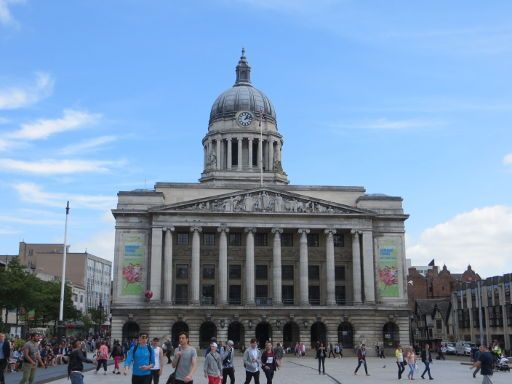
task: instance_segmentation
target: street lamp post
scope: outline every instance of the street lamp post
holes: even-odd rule
[[[99,313],[99,328],[98,332],[100,335],[101,337],[101,329],[103,317],[103,312],[104,308],[101,299],[98,307]]]
[[[67,201],[66,209],[65,224],[64,240],[62,269],[61,286],[60,304],[59,311],[59,332],[62,333],[60,336],[64,336],[64,301],[65,295],[66,273],[67,246],[67,229],[69,212],[70,208],[69,205],[69,201]]]

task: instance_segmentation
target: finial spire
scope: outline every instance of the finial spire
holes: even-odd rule
[[[251,84],[250,75],[251,68],[250,67],[245,56],[245,48],[242,48],[241,56],[237,66],[236,69],[236,79],[235,86],[242,85],[249,85]]]

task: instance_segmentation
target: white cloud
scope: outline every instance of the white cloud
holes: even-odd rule
[[[39,185],[32,183],[19,183],[14,185],[14,187],[23,201],[31,203],[55,207],[65,207],[66,201],[70,201],[70,205],[71,209],[78,208],[85,208],[103,210],[109,209],[115,206],[116,200],[114,196],[96,195],[85,195],[75,194],[46,192]]]
[[[0,222],[4,222],[16,224],[33,225],[61,225],[63,220],[54,220],[25,217],[16,216],[8,215],[0,215]]]
[[[503,163],[506,165],[512,165],[512,153],[505,155],[503,159]]]
[[[41,119],[37,121],[23,124],[19,130],[6,134],[6,137],[13,139],[17,139],[36,140],[45,139],[54,134],[78,129],[86,125],[93,124],[100,118],[100,114],[92,114],[87,112],[76,110],[65,110],[61,118],[53,119]]]
[[[337,129],[361,129],[395,131],[406,131],[422,129],[430,129],[444,125],[445,123],[435,120],[418,118],[412,119],[406,119],[394,120],[386,118],[380,118],[372,120],[365,120],[357,122],[338,122],[327,124],[331,127]]]
[[[0,25],[5,25],[7,26],[11,25],[15,25],[17,24],[11,13],[10,8],[9,8],[11,4],[18,4],[26,2],[23,0],[0,0]]]
[[[87,252],[99,257],[112,261],[114,260],[115,231],[114,225],[113,228],[96,233],[89,238],[85,240],[72,245],[74,251],[82,252],[87,250]]]
[[[53,91],[54,80],[48,73],[40,72],[36,74],[35,84],[23,85],[0,89],[0,109],[13,109],[22,108],[33,104],[51,95]],[[2,0],[0,0],[0,15],[1,13],[1,8]]]
[[[88,160],[63,160],[45,159],[38,161],[25,161],[6,158],[0,159],[0,171],[13,172],[19,172],[42,175],[58,175],[84,173],[104,173],[109,171],[111,166],[118,166],[122,164],[121,162]]]
[[[512,206],[497,205],[488,207],[478,208],[471,211],[462,213],[445,222],[423,231],[418,242],[407,245],[407,257],[411,258],[414,265],[426,265],[431,259],[435,259],[438,265],[446,264],[449,270],[453,272],[460,272],[466,269],[468,264],[483,277],[502,274],[509,271],[512,260]]]
[[[70,155],[78,153],[87,152],[91,152],[100,148],[104,146],[109,143],[116,141],[118,137],[112,136],[103,136],[84,141],[64,147],[60,152],[60,154],[65,155]]]

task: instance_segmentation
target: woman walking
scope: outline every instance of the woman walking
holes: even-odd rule
[[[396,349],[395,350],[396,363],[398,368],[398,379],[401,380],[403,372],[405,371],[404,360],[403,352],[402,348],[400,344],[398,344]]]
[[[416,355],[414,349],[411,347],[407,354],[406,360],[409,368],[408,376],[409,380],[414,380],[414,372],[416,368]]]
[[[97,352],[96,351],[97,367],[95,373],[96,374],[97,374],[101,367],[102,365],[104,370],[104,375],[108,374],[107,373],[107,362],[109,354],[108,348],[105,342],[100,342],[99,345]]]
[[[275,372],[277,368],[277,362],[276,357],[273,351],[272,344],[271,342],[267,342],[265,346],[265,350],[261,356],[261,364],[267,380],[267,384],[272,384],[273,377]]]
[[[114,361],[114,367],[113,374],[120,374],[120,364],[119,364],[121,360],[124,355],[124,353],[120,344],[117,340],[114,343],[112,350],[111,355]]]
[[[317,347],[316,357],[318,360],[318,373],[320,374],[324,374],[325,376],[325,368],[326,350],[324,344],[321,342],[318,348]],[[321,369],[322,367],[322,371],[321,373]]]

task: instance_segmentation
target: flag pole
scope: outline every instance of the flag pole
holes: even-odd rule
[[[59,315],[59,322],[63,323],[64,303],[65,285],[66,273],[66,269],[67,247],[67,233],[68,217],[70,208],[69,205],[69,201],[67,201],[66,211],[65,224],[64,240],[63,259],[62,269],[61,288],[60,302]]]
[[[263,144],[262,125],[262,118],[263,110],[264,109],[260,108],[259,118],[260,138],[259,152],[260,168],[260,187],[264,186],[263,185]]]

